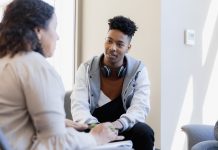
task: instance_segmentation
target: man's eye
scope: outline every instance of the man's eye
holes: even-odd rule
[[[114,42],[112,40],[108,40],[108,44],[109,42],[110,44]]]
[[[124,47],[124,44],[120,43],[118,43],[117,46],[121,48],[122,47]]]

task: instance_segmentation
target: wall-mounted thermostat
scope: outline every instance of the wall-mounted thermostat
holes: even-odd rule
[[[193,46],[195,45],[195,31],[191,29],[187,29],[186,31],[185,29],[184,36],[184,42],[186,45]]]

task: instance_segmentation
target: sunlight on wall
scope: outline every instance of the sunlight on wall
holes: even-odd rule
[[[217,55],[214,60],[215,60],[210,79],[207,90],[203,107],[203,123],[208,124],[210,124],[214,125],[217,120],[218,108],[217,110],[218,102],[218,91],[217,93],[218,85],[218,64]],[[208,14],[206,19],[205,24],[203,31],[202,38],[202,52],[203,52],[202,56],[203,66],[205,63],[207,58],[208,52],[210,49],[211,42],[213,35],[216,23],[218,16],[218,1],[216,0],[212,0],[209,7]]]
[[[3,15],[4,7],[0,5],[0,22],[2,19]]]
[[[218,87],[218,59],[216,54],[216,56],[214,65],[208,86],[207,92],[205,98],[205,100],[203,106],[203,123],[208,124],[214,125],[218,118],[217,119],[218,111],[218,91],[217,93]],[[218,49],[217,50],[218,52]]]
[[[0,6],[6,5],[12,1],[13,0],[0,0]]]
[[[204,27],[202,35],[202,65],[203,67],[206,61],[207,55],[210,47],[211,41],[215,26],[218,15],[218,0],[211,0],[210,6],[209,7],[207,16]]]
[[[10,3],[12,0],[0,0],[0,22],[2,19],[3,15],[6,5]]]
[[[186,95],[185,95],[181,111],[179,117],[177,125],[175,131],[171,148],[171,150],[183,150],[186,145],[185,144],[186,137],[185,133],[182,132],[181,129],[182,126],[189,123],[190,122],[193,110],[193,79],[192,75],[189,79],[189,80],[186,91]]]

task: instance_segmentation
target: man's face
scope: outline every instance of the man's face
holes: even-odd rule
[[[127,53],[130,47],[130,38],[126,35],[120,31],[118,30],[109,30],[109,31],[105,40],[105,45],[104,43],[105,48],[104,57],[104,63],[109,66],[114,68],[119,67],[123,64],[123,61],[125,53]]]

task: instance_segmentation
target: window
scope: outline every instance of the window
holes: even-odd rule
[[[53,5],[55,8],[56,13],[58,22],[57,31],[59,35],[60,39],[57,43],[57,45],[55,53],[53,57],[48,59],[49,62],[54,66],[57,71],[61,76],[66,90],[71,90],[73,85],[75,68],[74,61],[75,52],[74,49],[74,36],[75,30],[74,32],[75,26],[75,0],[71,0],[63,2],[64,1],[56,0],[50,0],[50,3],[48,0],[44,0],[51,4],[53,3]]]
[[[54,6],[58,21],[57,31],[59,35],[60,39],[57,43],[56,49],[53,57],[52,58],[48,58],[49,63],[53,66],[60,75],[63,81],[65,88],[67,91],[72,89],[74,78],[75,67],[74,63],[75,59],[74,60],[75,55],[74,44],[75,46],[74,39],[75,35],[74,37],[75,30],[74,32],[75,26],[75,0],[71,0],[63,2],[64,1],[56,0],[43,0]],[[0,5],[0,19],[2,18],[4,7],[12,0],[1,0]]]

